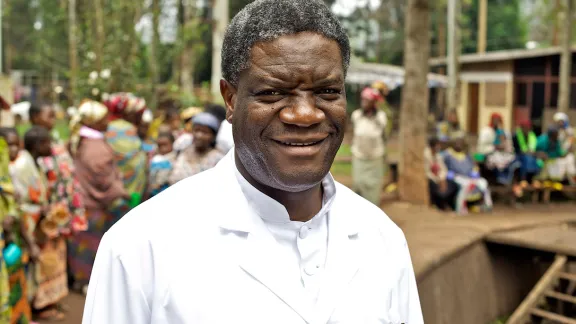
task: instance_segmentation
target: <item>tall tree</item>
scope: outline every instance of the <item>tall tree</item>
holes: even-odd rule
[[[69,42],[70,71],[69,77],[70,79],[70,96],[73,103],[76,99],[78,84],[77,85],[78,68],[78,58],[77,35],[76,4],[76,0],[68,0],[68,20],[69,36],[68,34]]]
[[[572,51],[571,46],[574,11],[574,0],[565,0],[566,3],[564,11],[562,29],[562,50],[560,72],[560,79],[558,99],[558,111],[568,112],[570,105],[571,76],[572,68]]]
[[[428,61],[430,53],[430,33],[429,29],[430,11],[430,0],[408,0],[406,12],[404,57],[405,81],[402,91],[402,96],[400,126],[400,139],[401,155],[399,167],[399,191],[401,199],[416,204],[428,205],[429,199],[429,192],[424,167],[424,153],[426,145],[429,92],[427,81],[427,76],[429,69]]]
[[[158,52],[160,39],[159,30],[159,22],[161,10],[160,5],[160,0],[152,0],[152,39],[151,43],[149,47],[149,63],[151,94],[152,95],[151,106],[155,107],[157,103],[157,87],[159,80]]]

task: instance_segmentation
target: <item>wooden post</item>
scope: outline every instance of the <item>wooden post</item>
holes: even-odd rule
[[[572,25],[574,12],[574,0],[566,0],[566,4],[564,12],[564,18],[562,26],[562,53],[561,58],[558,100],[558,111],[568,112],[570,104],[571,77],[572,57],[571,43],[572,31]]]
[[[486,43],[487,39],[487,0],[479,0],[478,21],[479,26],[478,30],[477,49],[477,53],[485,53],[487,45]]]
[[[448,0],[448,50],[447,63],[448,77],[447,100],[447,110],[457,109],[458,104],[458,65],[460,47],[459,30],[458,18],[459,10],[459,0]]]

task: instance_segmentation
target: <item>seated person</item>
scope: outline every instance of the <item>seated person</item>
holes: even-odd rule
[[[453,203],[458,186],[453,180],[447,179],[448,171],[444,163],[441,153],[441,144],[439,140],[435,138],[429,139],[429,145],[425,151],[426,172],[428,179],[431,202],[438,208],[442,210],[452,209]]]
[[[537,178],[548,181],[544,184],[548,186],[552,185],[555,189],[560,190],[562,187],[561,183],[567,180],[571,182],[573,181],[576,174],[576,166],[574,163],[573,155],[568,155],[566,151],[563,149],[561,141],[559,137],[559,129],[553,125],[547,131],[538,138],[536,150],[542,157],[546,159],[542,171]],[[548,182],[554,182],[553,184]]]
[[[472,211],[490,211],[492,208],[492,201],[487,180],[480,177],[479,171],[478,167],[470,155],[466,152],[465,145],[465,139],[462,134],[454,140],[453,145],[444,152],[444,161],[448,171],[447,179],[452,179],[458,184],[459,188],[456,198],[456,204],[455,208],[458,213],[465,214],[469,211],[469,205],[475,202],[479,202],[479,205],[475,205]]]
[[[539,173],[544,163],[538,156],[536,150],[538,138],[533,131],[531,123],[529,120],[525,120],[520,122],[513,137],[513,144],[517,159],[520,163],[519,175],[520,185],[522,189],[528,188],[527,187],[530,182],[535,188],[541,188],[541,182],[535,179],[535,178]]]
[[[574,129],[570,126],[569,118],[567,114],[563,112],[557,112],[553,118],[558,128],[559,135],[558,136],[562,146],[562,148],[566,153],[566,162],[576,167],[576,160],[575,156],[576,148],[575,141],[576,143],[576,138],[574,133]],[[576,177],[569,177],[568,180],[571,184],[576,184]]]
[[[485,161],[486,169],[495,173],[497,183],[504,185],[510,185],[513,181],[515,170],[519,168],[519,163],[516,159],[516,155],[512,152],[512,148],[508,145],[508,141],[505,134],[500,134],[494,145],[494,151],[487,156]]]

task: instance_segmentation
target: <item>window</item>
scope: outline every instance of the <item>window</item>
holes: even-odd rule
[[[515,105],[518,106],[526,106],[527,104],[527,84],[525,83],[516,83],[515,90]]]
[[[557,83],[551,83],[551,90],[549,106],[551,108],[557,108],[558,104],[559,86],[559,84]]]
[[[570,106],[572,109],[576,109],[576,83],[572,83],[571,85],[570,102]]]

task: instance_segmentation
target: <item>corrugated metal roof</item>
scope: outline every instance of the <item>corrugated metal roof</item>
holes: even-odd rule
[[[403,84],[405,72],[404,68],[399,66],[385,64],[365,63],[359,63],[353,62],[348,71],[346,83],[351,84],[358,84],[365,85],[377,81],[385,82],[391,90]],[[432,73],[428,73],[428,82],[430,87],[447,87],[447,77],[443,75]]]
[[[461,64],[491,62],[512,60],[545,56],[558,55],[561,53],[561,47],[548,47],[550,48],[530,49],[523,49],[500,51],[495,51],[484,53],[466,54],[460,56],[459,61]],[[440,57],[436,58],[430,58],[429,63],[431,67],[446,65],[447,57]],[[576,53],[576,45],[571,50]]]

